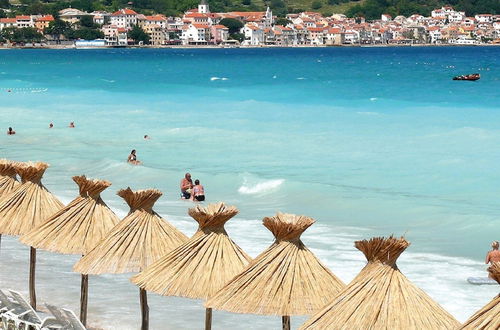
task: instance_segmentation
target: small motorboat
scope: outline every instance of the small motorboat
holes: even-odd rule
[[[463,75],[453,77],[453,80],[462,80],[475,81],[480,79],[480,74],[476,73],[473,74]]]

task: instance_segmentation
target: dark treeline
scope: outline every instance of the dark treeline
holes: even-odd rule
[[[345,14],[350,17],[362,16],[369,20],[379,19],[381,14],[387,13],[393,16],[402,15],[407,17],[413,14],[420,14],[424,16],[430,16],[430,12],[434,9],[449,5],[453,6],[455,10],[465,11],[468,16],[485,13],[500,14],[500,0],[494,0],[370,0],[360,1],[338,0],[309,0],[306,7],[304,1],[298,0],[209,0],[211,12],[244,11],[262,11],[269,5],[275,15],[283,17],[288,13],[295,13],[308,10],[322,11],[329,5],[334,5],[350,1],[351,6],[346,10]],[[178,16],[188,9],[197,7],[199,0],[136,0],[132,2],[128,0],[78,0],[62,1],[20,0],[22,5],[14,7],[9,4],[9,0],[0,0],[0,8],[11,8],[13,12],[6,14],[0,11],[0,17],[11,16],[18,14],[51,14],[56,16],[59,10],[70,7],[89,12],[97,10],[115,11],[121,8],[128,7],[144,14],[160,13],[169,16]]]

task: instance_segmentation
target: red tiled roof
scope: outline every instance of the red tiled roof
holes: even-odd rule
[[[205,29],[209,28],[208,25],[202,24],[192,24],[195,28],[200,29]]]
[[[121,9],[113,13],[112,16],[130,15],[138,15],[138,13],[128,8],[124,8],[126,9]]]
[[[17,19],[16,21],[16,18],[0,18],[0,23],[16,23]]]
[[[306,29],[311,32],[323,32],[324,28],[320,28],[316,27],[315,28],[311,27]]]
[[[47,15],[37,19],[36,21],[39,22],[49,22],[54,21],[54,17],[51,15]]]
[[[341,29],[339,28],[330,28],[328,31],[329,34],[337,34],[341,33]]]
[[[225,26],[220,24],[212,26],[217,29],[229,29]]]
[[[19,20],[31,20],[31,17],[29,16],[16,16],[16,19]]]
[[[185,15],[185,17],[192,18],[204,18],[209,17],[205,14],[201,13],[189,13]]]
[[[167,19],[162,15],[155,15],[153,16],[146,16],[146,19],[150,21],[164,21]]]

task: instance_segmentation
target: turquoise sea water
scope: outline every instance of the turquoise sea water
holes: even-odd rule
[[[498,203],[500,174],[500,47],[408,48],[224,49],[102,50],[8,50],[0,52],[0,129],[15,128],[16,136],[0,135],[0,158],[46,161],[51,164],[44,178],[45,185],[66,203],[76,196],[77,189],[70,177],[80,174],[110,180],[113,184],[102,196],[121,217],[128,211],[123,201],[115,194],[118,189],[130,186],[134,189],[154,187],[165,192],[154,209],[190,236],[196,229],[195,222],[185,213],[192,203],[179,200],[178,183],[187,170],[205,185],[208,202],[223,201],[237,206],[241,213],[226,226],[231,237],[253,257],[272,243],[272,236],[259,222],[277,211],[305,214],[318,221],[304,233],[303,240],[344,282],[350,281],[364,265],[364,256],[353,247],[353,241],[377,235],[405,235],[413,243],[397,263],[404,273],[462,322],[499,292],[497,286],[475,287],[465,283],[466,276],[484,276],[484,256],[492,240],[499,240],[500,208]],[[129,275],[91,277],[89,323],[107,329],[134,329],[140,326],[137,288],[128,282]],[[70,270],[77,257],[39,252],[38,293],[40,301],[46,300],[78,310],[79,277]],[[202,329],[204,313],[201,301],[150,295],[152,329]],[[0,286],[27,292],[28,249],[13,238],[4,238],[0,260]],[[280,318],[214,313],[214,328],[266,329],[279,326]],[[482,74],[478,82],[452,81],[452,76],[476,72]],[[144,166],[134,167],[124,163],[131,149],[135,149]],[[291,322],[298,327],[305,317],[298,317]],[[73,120],[77,129],[65,128]],[[153,138],[146,141],[142,138],[146,133]]]

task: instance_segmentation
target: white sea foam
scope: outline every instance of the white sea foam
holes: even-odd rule
[[[379,99],[375,97],[373,97],[369,99],[371,100],[369,101],[375,101]]]
[[[285,180],[283,179],[274,179],[256,183],[257,184],[250,184],[245,180],[242,186],[239,187],[238,192],[241,194],[250,194],[248,195],[267,193],[276,189],[281,185],[282,185]]]
[[[214,81],[220,80],[225,81],[230,79],[226,77],[219,77],[213,76],[215,77],[211,77],[210,80],[213,81]]]
[[[295,79],[299,80],[304,80],[307,78],[303,77],[299,77]]]

